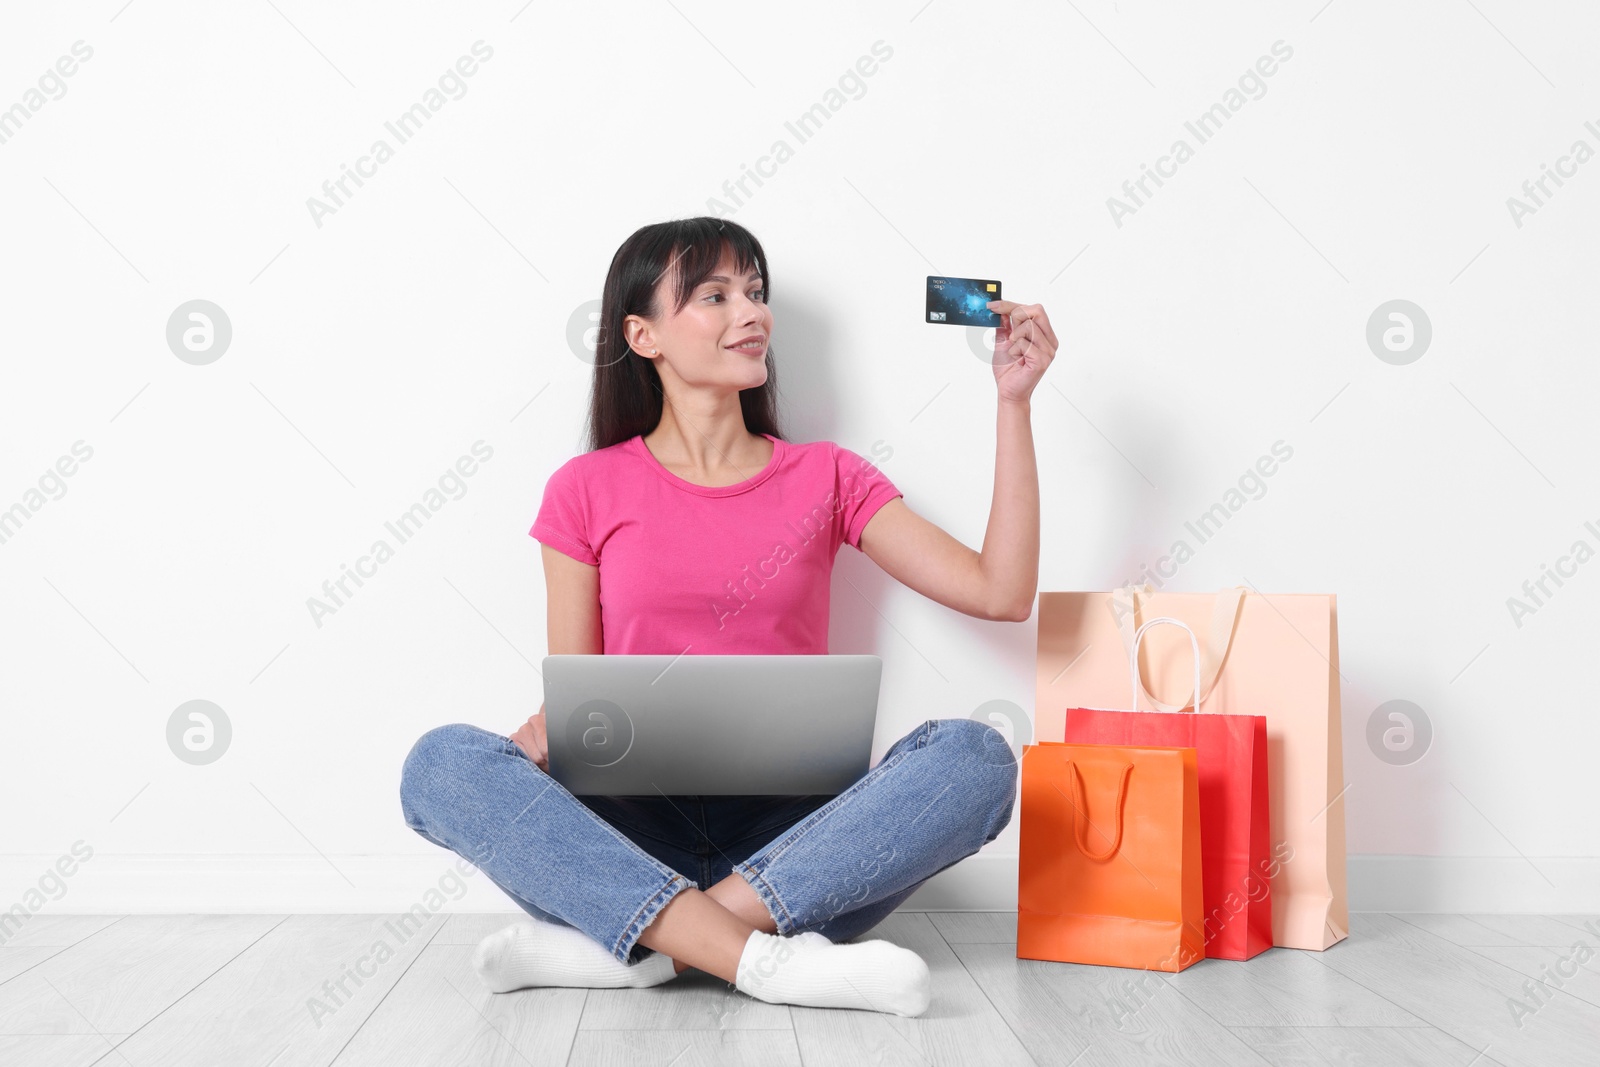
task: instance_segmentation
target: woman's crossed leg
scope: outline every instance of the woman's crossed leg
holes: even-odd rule
[[[540,923],[511,928],[485,941],[504,973],[484,977],[507,989],[533,984],[655,985],[690,965],[724,978],[755,997],[776,1002],[865,1007],[918,1015],[927,1003],[927,969],[915,954],[882,941],[842,945],[880,922],[930,877],[992,841],[1010,820],[1016,789],[1016,761],[1004,738],[987,724],[965,719],[930,719],[897,741],[874,768],[836,798],[782,798],[793,802],[796,820],[743,860],[737,856],[753,842],[714,797],[700,798],[721,816],[683,810],[683,798],[592,798],[586,804],[565,790],[506,738],[464,723],[441,727],[422,736],[406,760],[400,794],[407,823],[420,835],[468,858]]]

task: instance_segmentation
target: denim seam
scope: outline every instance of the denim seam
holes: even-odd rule
[[[612,948],[612,954],[625,963],[632,946],[631,942],[635,943],[647,924],[640,919],[655,905],[663,905],[678,893],[690,887],[688,880],[679,873],[673,872],[668,881],[641,906]],[[682,887],[675,892],[672,887],[682,882]],[[628,945],[627,951],[622,950],[624,945]]]
[[[770,913],[776,913],[774,916],[778,934],[784,936],[795,927],[794,919],[761,871],[747,863],[742,862],[733,867],[755,891]]]

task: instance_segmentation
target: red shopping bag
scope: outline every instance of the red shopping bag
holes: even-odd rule
[[[1200,713],[1200,656],[1195,634],[1183,623],[1167,616],[1148,620],[1135,633],[1131,655],[1134,710],[1067,709],[1063,743],[1138,746],[1192,747],[1197,751],[1205,948],[1206,957],[1245,961],[1273,945],[1271,886],[1276,864],[1269,854],[1270,817],[1267,772],[1267,719],[1261,715]],[[1195,656],[1193,709],[1171,713],[1137,711],[1140,689],[1139,642],[1145,631],[1159,623],[1174,623],[1188,633]]]

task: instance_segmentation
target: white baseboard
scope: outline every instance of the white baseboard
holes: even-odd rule
[[[56,855],[0,854],[0,911],[18,906],[32,914],[314,913],[398,913],[420,905],[430,912],[519,912],[506,896],[477,871],[444,850],[424,854],[311,856],[301,855],[132,855],[97,852],[66,877],[53,874]],[[1564,914],[1600,914],[1600,858],[1443,857],[1355,855],[1347,861],[1350,911]],[[1009,911],[1016,910],[1016,854],[980,853],[935,876],[904,903],[904,910]]]

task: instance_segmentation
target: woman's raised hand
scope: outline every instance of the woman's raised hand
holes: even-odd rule
[[[1045,370],[1054,358],[1058,343],[1045,311],[1040,304],[1024,305],[1005,300],[987,301],[988,309],[1004,317],[1004,322],[996,331],[993,367],[1001,400],[1027,401]]]

